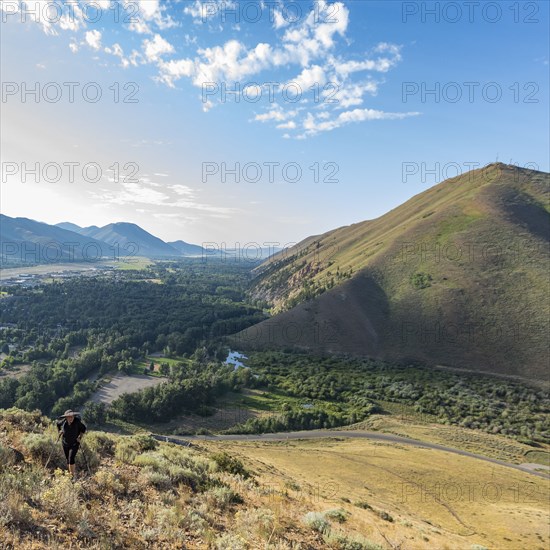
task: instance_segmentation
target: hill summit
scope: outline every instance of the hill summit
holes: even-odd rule
[[[301,348],[319,352],[346,353],[402,362],[412,361],[535,378],[546,378],[549,358],[548,336],[550,315],[549,271],[550,205],[550,174],[498,163],[443,181],[377,219],[361,222],[306,239],[293,248],[275,256],[259,266],[251,295],[270,304],[278,315],[239,334],[237,340],[243,348]]]

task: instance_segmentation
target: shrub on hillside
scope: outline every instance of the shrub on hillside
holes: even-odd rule
[[[149,451],[136,456],[132,462],[133,464],[142,468],[141,478],[147,483],[161,489],[177,488],[181,484],[188,486],[194,491],[204,489],[207,485],[209,480],[207,475],[208,469],[202,460],[194,460],[187,456],[180,457],[180,460],[175,459],[179,453],[169,452],[169,458],[164,454],[166,450],[162,448],[162,451]]]
[[[150,435],[139,434],[131,437],[136,444],[139,451],[140,452],[148,451],[157,449],[159,445],[158,441]]]
[[[190,468],[198,473],[205,474],[215,470],[215,465],[209,460],[202,457],[193,451],[176,446],[164,446],[162,449],[162,454],[168,461],[180,466]]]
[[[94,479],[100,492],[105,493],[117,495],[125,493],[125,488],[124,484],[120,481],[119,476],[117,476],[112,472],[108,470],[100,470],[94,474]]]
[[[109,435],[104,432],[91,432],[85,436],[85,440],[89,448],[94,452],[101,456],[101,457],[114,456],[115,444],[115,439]]]
[[[125,463],[132,463],[137,456],[146,451],[153,450],[158,447],[158,442],[153,437],[145,435],[135,435],[132,436],[120,438],[116,445],[115,458]]]
[[[107,412],[105,403],[88,402],[83,410],[83,415],[87,423],[91,426],[99,427],[103,425],[106,421]]]
[[[410,280],[413,287],[417,289],[424,289],[430,287],[432,279],[431,275],[423,272],[417,272],[410,277]]]
[[[36,502],[40,497],[41,488],[43,481],[43,469],[30,464],[29,466],[20,471],[10,468],[6,468],[0,471],[0,531],[4,531],[4,528],[14,527],[20,530],[29,530],[33,528],[35,524],[31,512],[31,508],[28,502]]]
[[[356,506],[360,508],[365,509],[372,510],[372,507],[365,501],[357,501],[353,504]]]
[[[82,492],[82,485],[78,482],[74,482],[68,472],[57,469],[51,482],[50,487],[43,492],[41,498],[42,502],[47,509],[58,517],[68,521],[73,524],[77,524],[81,516],[82,508],[79,498]]]
[[[32,458],[37,461],[43,466],[47,465],[53,467],[57,467],[61,468],[66,466],[66,459],[63,452],[61,444],[45,433],[29,433],[24,437],[23,442],[29,453]]]
[[[336,521],[340,523],[344,523],[348,518],[350,514],[345,510],[341,508],[337,509],[335,509],[326,511],[324,514],[325,517]]]
[[[303,518],[303,522],[309,527],[313,530],[322,534],[329,534],[331,529],[330,523],[326,520],[324,514],[317,512],[308,512]]]
[[[2,505],[0,508],[0,528],[15,526],[23,530],[30,529],[34,523],[32,518],[31,509],[22,496],[14,492],[11,492],[2,499]]]
[[[87,439],[84,439],[80,445],[80,449],[76,456],[76,464],[79,469],[88,471],[89,474],[97,470],[101,462],[100,458],[97,452],[91,448],[89,444]]]
[[[376,514],[382,519],[389,522],[393,522],[394,520],[392,516],[388,513],[385,511],[379,510],[381,511],[376,511]]]
[[[326,543],[332,548],[339,550],[383,550],[383,547],[378,544],[368,540],[359,535],[351,537],[342,532],[331,532],[323,537]]]
[[[38,466],[31,464],[22,470],[6,469],[0,472],[0,503],[3,503],[10,493],[16,493],[22,497],[25,501],[38,500],[41,489],[41,486],[44,480],[44,469]]]
[[[220,471],[226,472],[235,475],[240,475],[246,479],[250,478],[251,474],[246,469],[241,461],[225,452],[221,452],[215,454],[211,456]]]
[[[31,412],[25,411],[14,407],[7,409],[0,409],[0,420],[7,422],[28,432],[42,431],[46,425],[45,420],[40,411],[36,410]]]
[[[275,521],[275,515],[273,511],[267,508],[240,509],[235,515],[237,532],[244,536],[254,536],[265,539],[269,538],[274,531]]]
[[[145,482],[145,483],[154,487],[160,491],[168,490],[173,487],[170,478],[166,473],[149,469],[145,469],[140,475],[140,479]]]
[[[246,550],[248,546],[246,539],[234,534],[230,533],[226,533],[221,535],[216,538],[215,545],[216,550]]]
[[[0,471],[5,468],[9,468],[13,463],[15,459],[15,455],[12,449],[9,448],[0,443]]]
[[[224,510],[231,506],[233,504],[239,504],[243,502],[243,500],[241,496],[228,487],[214,487],[205,492],[206,499],[209,504],[219,509]]]

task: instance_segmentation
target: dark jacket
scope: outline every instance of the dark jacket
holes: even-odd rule
[[[70,424],[64,419],[57,421],[57,425],[58,431],[62,432],[63,435],[62,440],[62,444],[69,447],[74,446],[77,442],[77,437],[81,434],[86,433],[86,427],[79,417],[75,417],[72,423]]]

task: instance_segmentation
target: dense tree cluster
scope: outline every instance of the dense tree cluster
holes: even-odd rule
[[[217,363],[206,363],[192,362],[187,364],[180,364],[169,382],[152,387],[130,394],[124,394],[112,403],[110,409],[110,414],[125,420],[135,422],[166,421],[178,414],[185,412],[195,412],[214,402],[216,398],[230,389],[239,389],[239,380],[232,366],[223,366]]]
[[[316,407],[311,410],[293,408],[276,415],[270,415],[248,419],[245,423],[226,430],[226,433],[265,433],[332,428],[352,424],[363,420],[379,409],[373,404],[359,409],[349,410],[343,406],[339,411],[326,410]]]
[[[305,354],[274,352],[259,352],[251,354],[248,363],[257,377],[255,384],[291,396],[332,401],[346,405],[349,411],[357,410],[359,406],[380,402],[402,403],[438,422],[463,426],[516,437],[531,442],[550,442],[550,394],[545,390],[515,382],[496,379],[489,376],[458,373],[433,369],[416,365],[398,365],[377,361],[322,357],[313,357]]]

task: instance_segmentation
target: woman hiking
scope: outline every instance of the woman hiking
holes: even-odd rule
[[[80,445],[81,438],[86,431],[86,427],[80,418],[79,414],[71,410],[67,410],[63,415],[58,418],[57,425],[59,435],[62,435],[62,445],[67,462],[69,471],[74,479],[76,476],[76,470],[75,457]]]

